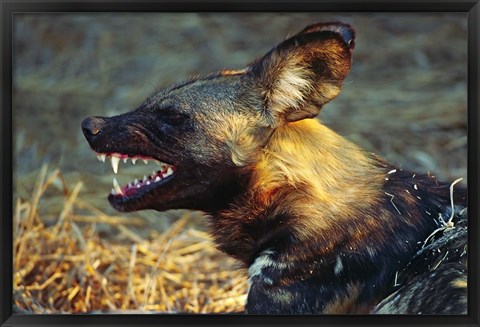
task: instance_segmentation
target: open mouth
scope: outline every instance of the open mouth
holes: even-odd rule
[[[99,161],[104,162],[110,158],[112,168],[115,174],[117,174],[120,162],[128,163],[130,161],[135,165],[137,161],[141,161],[147,164],[152,160],[159,166],[159,170],[154,170],[152,174],[140,177],[123,186],[120,185],[115,177],[113,179],[113,187],[111,191],[111,194],[117,197],[128,198],[138,194],[139,195],[144,192],[157,187],[168,182],[168,181],[172,179],[176,169],[172,164],[165,163],[153,158],[141,155],[131,155],[116,153],[97,153],[97,157]]]

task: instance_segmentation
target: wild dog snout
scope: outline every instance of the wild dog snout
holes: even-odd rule
[[[105,125],[105,119],[101,117],[95,116],[93,117],[88,117],[84,119],[81,125],[83,133],[90,144],[93,142],[95,137],[101,133]]]

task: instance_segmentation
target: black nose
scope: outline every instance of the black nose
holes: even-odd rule
[[[88,117],[83,120],[83,121],[81,125],[82,129],[83,132],[88,141],[90,141],[96,136],[100,134],[105,125],[105,119],[101,117]]]

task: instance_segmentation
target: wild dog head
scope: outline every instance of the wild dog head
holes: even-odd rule
[[[349,25],[341,23],[312,24],[281,43],[243,70],[223,71],[181,83],[160,91],[147,99],[136,109],[127,113],[111,117],[88,117],[82,123],[83,132],[92,149],[103,159],[110,158],[115,171],[121,158],[155,160],[161,163],[160,169],[145,180],[136,181],[124,186],[116,185],[108,199],[112,206],[121,211],[131,211],[145,209],[163,210],[180,208],[210,211],[221,209],[239,192],[248,180],[248,167],[253,164],[275,130],[280,126],[316,116],[324,104],[336,97],[351,66],[351,52],[354,46],[354,32]]]

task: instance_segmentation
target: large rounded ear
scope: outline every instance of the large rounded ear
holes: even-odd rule
[[[323,105],[334,98],[339,94],[341,86],[351,67],[351,52],[354,46],[355,31],[347,24],[336,22],[334,23],[321,23],[308,26],[300,32],[284,41],[250,66],[246,77],[253,83],[253,87],[260,92],[264,105],[263,109],[270,112],[278,123],[295,121],[316,116]]]

